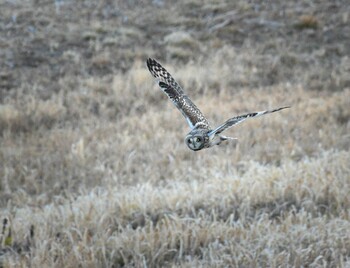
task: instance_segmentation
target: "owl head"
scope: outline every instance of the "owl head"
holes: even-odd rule
[[[209,139],[207,134],[202,131],[194,130],[187,134],[187,135],[185,138],[185,142],[186,144],[191,150],[196,151],[203,149],[208,142]]]

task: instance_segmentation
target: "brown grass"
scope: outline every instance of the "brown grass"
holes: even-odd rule
[[[4,1],[0,10],[1,51],[0,92],[0,214],[3,225],[0,236],[0,266],[7,267],[167,267],[348,267],[350,263],[350,180],[350,139],[349,34],[347,19],[350,10],[346,4],[324,2],[312,5],[305,1],[281,5],[278,1],[267,4],[227,1],[214,3],[210,1],[180,1],[175,5],[169,1],[144,1],[131,6],[129,1],[64,2],[55,8],[54,2],[29,1]],[[147,56],[157,58],[173,75],[214,126],[234,115],[289,105],[291,109],[249,121],[227,131],[227,135],[239,138],[238,142],[231,142],[206,150],[192,153],[182,140],[189,129],[181,115],[155,85],[145,65]],[[294,27],[297,20],[307,24],[305,13],[316,20],[317,27]]]
[[[301,29],[305,29],[309,28],[314,29],[318,27],[319,25],[319,23],[316,17],[312,15],[303,15],[301,16],[300,16],[298,21],[296,25],[296,27],[300,28]]]

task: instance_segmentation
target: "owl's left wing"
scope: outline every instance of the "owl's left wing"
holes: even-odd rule
[[[283,107],[272,110],[263,111],[251,113],[246,114],[237,116],[227,120],[226,122],[210,132],[207,134],[210,136],[217,134],[219,134],[225,130],[233,126],[234,125],[238,124],[249,118],[257,117],[263,115],[275,112],[288,108],[290,108],[290,106],[285,106],[287,107]]]
[[[157,83],[165,94],[171,99],[174,104],[180,111],[183,115],[191,128],[192,129],[197,125],[201,125],[202,128],[210,129],[209,123],[202,113],[197,107],[183,91],[179,85],[166,69],[161,66],[156,60],[149,58],[147,61],[147,66],[152,75],[156,78]]]

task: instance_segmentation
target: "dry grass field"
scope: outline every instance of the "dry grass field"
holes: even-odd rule
[[[175,2],[168,0],[97,0],[0,0],[0,256],[0,267],[350,267],[350,7],[346,1],[234,1],[182,0]],[[235,115],[290,105],[291,109],[247,121],[224,133],[240,139],[198,152],[189,151],[183,140],[189,129],[184,119],[156,86],[145,65],[148,56],[159,60],[173,75],[214,126]]]

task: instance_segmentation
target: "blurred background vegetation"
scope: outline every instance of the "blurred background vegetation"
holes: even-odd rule
[[[0,214],[7,222],[1,237],[0,259],[5,258],[5,265],[60,266],[85,267],[136,265],[161,266],[173,264],[192,267],[197,265],[276,266],[305,264],[343,266],[350,257],[350,240],[345,238],[349,216],[349,160],[350,130],[350,6],[347,1],[254,1],[164,0],[124,1],[0,0]],[[159,60],[173,75],[214,126],[232,116],[246,112],[291,105],[293,109],[245,123],[230,131],[239,141],[196,153],[189,151],[182,141],[188,129],[180,114],[155,85],[144,63],[149,56]],[[188,232],[200,227],[201,239]],[[183,223],[184,218],[203,224]],[[237,240],[224,240],[228,233]],[[297,222],[299,229],[293,229],[292,221]],[[332,237],[325,238],[324,233],[333,233]],[[56,252],[49,258],[44,252]],[[311,222],[320,229],[311,229]],[[282,238],[287,232],[289,241]]]

